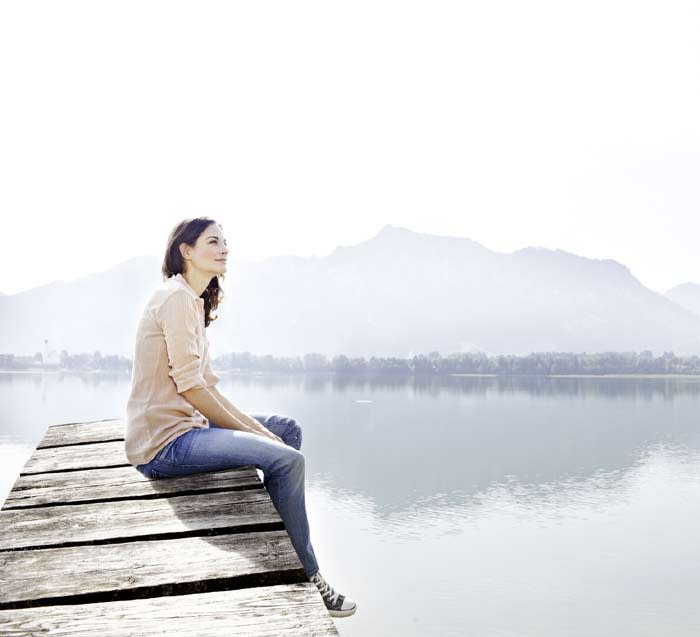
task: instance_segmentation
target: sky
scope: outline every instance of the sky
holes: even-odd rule
[[[623,262],[641,282],[659,293],[686,281],[700,282],[700,2],[669,0],[441,2],[215,2],[42,2],[9,0],[0,4],[0,207],[4,224],[0,292],[7,294],[104,270],[141,254],[162,254],[169,231],[182,218],[208,215],[221,223],[233,257],[256,262],[276,255],[325,256],[336,247],[364,242],[388,224],[432,234],[467,237],[499,253],[537,246]]]

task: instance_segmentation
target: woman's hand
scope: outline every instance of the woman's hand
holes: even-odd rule
[[[262,425],[260,425],[260,429],[255,432],[264,437],[266,437],[278,442],[285,444],[283,440],[268,429]]]

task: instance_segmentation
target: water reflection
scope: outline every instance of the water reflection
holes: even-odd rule
[[[352,391],[399,393],[408,391],[417,396],[429,396],[438,397],[445,394],[501,395],[524,392],[533,396],[582,396],[620,398],[637,398],[649,401],[658,395],[670,400],[679,395],[700,396],[700,377],[614,377],[592,376],[588,377],[486,376],[454,376],[366,375],[342,374],[330,375],[320,374],[276,375],[227,375],[240,387],[260,386],[270,390],[285,388],[292,388],[309,393],[324,393],[331,391],[341,396]]]
[[[546,486],[546,490],[568,492],[572,485],[606,474],[613,481],[642,462],[646,451],[658,445],[673,443],[689,449],[700,449],[700,438],[696,415],[700,383],[676,380],[508,378],[449,377],[441,381],[434,379],[341,379],[309,381],[318,395],[302,422],[314,424],[322,449],[313,455],[313,468],[338,484],[351,485],[355,492],[371,496],[381,516],[423,505],[439,496],[443,506],[461,505],[465,496],[483,493],[496,485],[526,486],[533,495]],[[372,403],[359,403],[370,396]]]

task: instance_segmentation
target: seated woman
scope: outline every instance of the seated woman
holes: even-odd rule
[[[263,484],[280,516],[307,575],[317,586],[331,615],[337,617],[353,615],[357,607],[353,601],[335,591],[321,575],[311,542],[305,503],[305,461],[301,451],[301,429],[293,418],[274,414],[248,415],[236,408],[216,387],[219,378],[212,370],[205,328],[216,318],[211,316],[223,295],[218,278],[225,275],[228,250],[221,226],[208,217],[183,220],[170,233],[162,268],[164,283],[149,298],[137,329],[131,388],[126,411],[125,447],[128,461],[148,478],[159,479],[254,464],[264,475]]]

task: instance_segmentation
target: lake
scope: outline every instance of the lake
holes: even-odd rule
[[[359,603],[356,615],[334,620],[342,636],[416,635],[533,636],[697,636],[700,632],[700,378],[383,377],[313,376],[238,376],[221,374],[220,388],[242,411],[290,414],[302,427],[306,468],[307,507],[313,544],[322,572],[330,584]],[[18,474],[49,424],[123,417],[130,382],[128,376],[0,373],[0,396],[5,406],[0,424],[0,502],[4,501]]]

